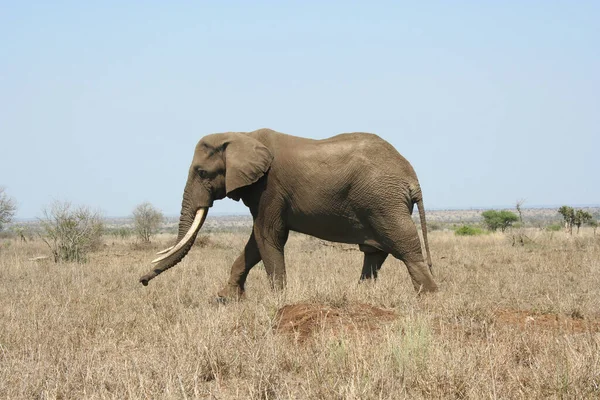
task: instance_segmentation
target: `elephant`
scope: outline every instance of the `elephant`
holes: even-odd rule
[[[416,174],[412,166],[391,144],[372,133],[345,133],[321,140],[292,136],[265,128],[250,132],[231,132],[210,134],[202,138],[196,146],[184,190],[177,239],[174,245],[160,252],[153,269],[138,280],[145,286],[153,278],[180,262],[189,251],[214,201],[228,197],[237,201],[241,200],[248,207],[253,218],[252,232],[242,252],[233,263],[228,281],[218,293],[220,298],[245,298],[245,283],[250,270],[262,260],[272,288],[276,290],[286,287],[286,272],[284,249],[290,231],[304,233],[324,240],[358,245],[364,256],[361,280],[374,279],[389,254],[405,263],[416,292],[433,292],[437,290],[432,273],[422,193]],[[417,228],[411,217],[415,203],[418,207],[428,267],[425,263]]]

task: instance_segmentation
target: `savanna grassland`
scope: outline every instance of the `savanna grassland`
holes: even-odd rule
[[[49,259],[34,262],[29,259],[49,252],[39,239],[25,243],[9,238],[0,243],[0,398],[75,399],[127,398],[308,399],[487,398],[599,398],[600,390],[600,239],[589,228],[574,236],[532,228],[525,230],[527,240],[513,244],[514,231],[470,237],[456,237],[452,231],[429,232],[435,275],[441,290],[433,295],[416,296],[403,263],[388,257],[377,283],[358,284],[363,254],[348,246],[329,244],[294,233],[286,248],[288,287],[284,293],[271,292],[262,265],[257,265],[248,278],[246,301],[218,305],[213,297],[227,279],[230,265],[243,247],[248,234],[242,229],[204,234],[183,262],[143,287],[136,280],[149,269],[153,253],[173,243],[174,235],[159,235],[150,246],[140,246],[133,240],[105,236],[103,249],[92,254],[87,264],[55,264]]]

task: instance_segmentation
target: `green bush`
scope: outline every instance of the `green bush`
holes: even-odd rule
[[[503,232],[515,222],[518,221],[518,216],[510,211],[503,211],[489,210],[482,213],[482,217],[484,218],[484,222],[488,229],[492,231],[499,229]]]
[[[550,225],[549,225],[545,228],[547,231],[556,232],[561,230],[562,229],[562,225],[560,224],[552,224]]]
[[[475,227],[467,225],[463,225],[455,230],[455,235],[462,236],[474,236],[483,234],[484,232],[482,229]]]

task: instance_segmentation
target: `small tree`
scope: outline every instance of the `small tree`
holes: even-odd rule
[[[562,215],[564,222],[565,230],[570,234],[572,234],[572,227],[574,223],[575,216],[575,212],[573,208],[565,205],[563,206],[562,206],[558,209],[558,213]]]
[[[518,221],[517,215],[512,212],[508,211],[503,211],[489,210],[482,213],[484,220],[485,225],[492,231],[499,229],[503,232],[515,222]]]
[[[17,209],[15,199],[9,196],[5,192],[5,188],[0,187],[0,232],[3,228],[3,225],[12,221]]]
[[[23,242],[27,243],[27,238],[28,236],[31,240],[31,232],[28,228],[27,226],[19,224],[13,224],[11,227],[12,232],[14,232],[15,236],[20,239],[21,242]]]
[[[149,243],[151,236],[155,234],[164,220],[163,214],[151,204],[146,202],[139,205],[133,210],[134,228],[136,234],[142,242]]]
[[[516,201],[516,209],[518,213],[519,217],[519,221],[522,225],[523,222],[522,213],[522,205],[525,203],[525,199],[521,199]]]
[[[49,209],[43,209],[44,218],[40,219],[42,230],[41,238],[48,246],[52,252],[55,262],[63,261],[72,262],[83,262],[87,261],[87,253],[99,247],[101,243],[101,239],[104,228],[103,221],[101,215],[98,211],[93,211],[85,206],[80,206],[75,208],[68,202],[57,202],[53,203]]]
[[[594,219],[591,219],[588,223],[593,229],[593,233],[595,237],[596,233],[599,224],[597,223],[599,222]]]
[[[584,211],[580,209],[577,209],[574,214],[574,218],[573,222],[577,227],[577,232],[579,235],[579,230],[581,225],[587,223],[592,220],[592,215],[588,212]]]
[[[572,234],[573,225],[577,226],[577,234],[581,226],[582,225],[591,221],[592,221],[592,215],[588,212],[581,209],[575,209],[571,207],[567,206],[561,206],[557,212],[563,216],[565,230],[570,234]]]

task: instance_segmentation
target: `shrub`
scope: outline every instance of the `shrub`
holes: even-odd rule
[[[517,215],[512,212],[508,211],[503,211],[489,210],[482,213],[484,220],[485,225],[492,231],[499,229],[503,232],[515,222],[519,220]]]
[[[16,203],[14,199],[5,193],[5,188],[0,187],[0,232],[3,228],[3,225],[7,223],[11,222],[16,212]]]
[[[19,240],[26,243],[27,241],[32,239],[32,233],[30,229],[25,225],[17,224],[13,224],[10,229]]]
[[[200,248],[215,247],[215,245],[209,235],[198,235],[194,243],[194,246]]]
[[[594,237],[596,234],[596,232],[599,224],[597,220],[593,219],[591,219],[588,223],[593,229]]]
[[[72,207],[71,203],[67,202],[60,202],[56,201],[51,205],[50,209],[43,209],[43,217],[40,221],[42,232],[41,236],[43,240],[49,247],[54,257],[55,262],[63,261],[72,262],[83,262],[87,261],[87,253],[98,248],[101,243],[101,239],[104,227],[101,215],[98,211],[91,211],[87,206]]]
[[[559,231],[562,229],[562,225],[560,224],[550,224],[552,225],[548,225],[545,229],[548,231],[554,232]]]
[[[442,224],[438,222],[429,222],[428,224],[427,222],[427,227],[428,231],[436,231],[443,230],[443,228],[444,228]]]
[[[463,225],[455,230],[455,235],[462,236],[471,236],[480,235],[484,233],[482,229],[475,227],[467,225]]]
[[[149,243],[152,235],[154,235],[164,220],[163,214],[151,204],[146,202],[139,205],[133,210],[134,230],[140,240],[145,243]]]
[[[133,233],[131,229],[127,227],[120,227],[116,228],[113,228],[110,232],[110,234],[121,239],[125,239],[132,235]]]

